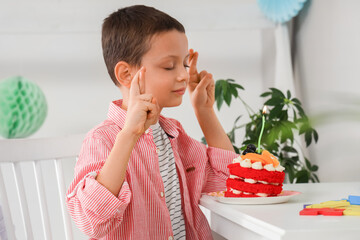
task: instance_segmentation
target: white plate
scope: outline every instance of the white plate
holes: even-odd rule
[[[278,196],[272,197],[247,197],[249,198],[243,197],[236,198],[234,197],[224,197],[224,191],[217,192],[213,192],[206,194],[212,197],[217,201],[228,204],[271,204],[282,203],[286,202],[291,198],[302,193],[295,191],[283,190]]]

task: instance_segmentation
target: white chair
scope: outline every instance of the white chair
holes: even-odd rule
[[[9,240],[16,239],[54,239],[54,233],[50,230],[55,226],[51,226],[50,221],[51,212],[58,207],[57,211],[61,210],[56,221],[64,223],[60,231],[65,233],[65,239],[74,239],[71,221],[66,209],[65,204],[66,184],[64,179],[63,164],[70,159],[74,165],[85,135],[75,135],[62,137],[38,139],[20,139],[0,140],[0,203],[6,228],[6,232]],[[35,233],[35,225],[42,233]],[[58,192],[52,193],[52,188],[57,188]],[[30,215],[35,212],[37,219]],[[56,207],[52,206],[54,202],[58,203]],[[56,201],[52,199],[57,195]],[[51,177],[54,184],[51,184]],[[51,191],[48,190],[50,184]],[[33,202],[37,202],[35,206]]]

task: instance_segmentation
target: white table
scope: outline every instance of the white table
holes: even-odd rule
[[[289,239],[294,240],[299,239],[303,240],[322,239],[360,239],[360,216],[300,216],[299,211],[303,209],[304,204],[318,203],[331,200],[339,200],[346,198],[350,195],[360,195],[360,182],[346,182],[342,183],[327,183],[305,184],[284,184],[284,190],[291,190],[303,192],[302,194],[295,196],[285,203],[264,205],[233,205],[221,203],[216,201],[211,196],[203,195],[199,204],[211,211],[211,227],[213,231],[230,240],[235,239]]]

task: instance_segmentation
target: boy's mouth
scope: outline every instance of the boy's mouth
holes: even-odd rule
[[[178,95],[183,95],[185,93],[186,89],[187,88],[179,88],[179,89],[172,91],[175,93],[180,94]]]

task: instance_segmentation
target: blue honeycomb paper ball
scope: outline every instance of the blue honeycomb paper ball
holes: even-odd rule
[[[36,132],[42,125],[47,115],[47,104],[45,96],[40,88],[32,82],[20,76],[12,77],[0,81],[0,135],[5,138],[25,138]]]
[[[307,0],[257,0],[257,2],[261,10],[265,15],[267,17],[273,21],[278,23],[282,23],[286,22],[290,20],[297,15],[304,5]]]

